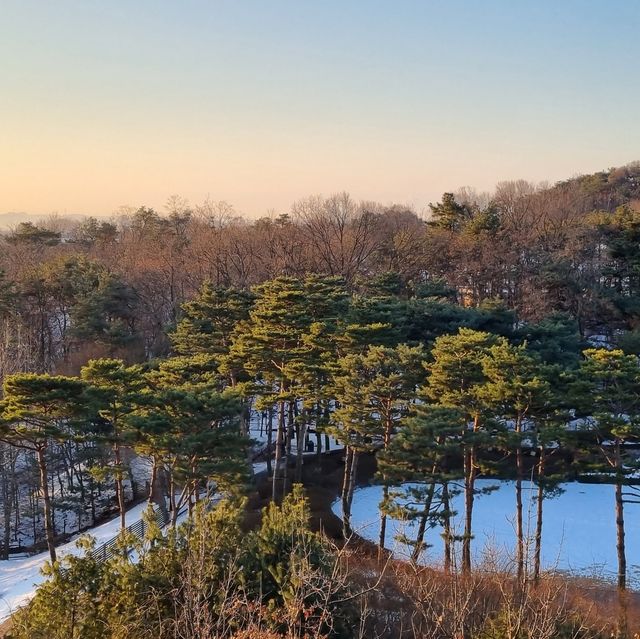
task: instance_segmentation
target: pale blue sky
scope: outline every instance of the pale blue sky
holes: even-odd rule
[[[640,159],[640,3],[636,0],[470,0],[446,1],[166,0],[2,0],[0,7],[0,211],[110,213],[122,204],[162,206],[168,195],[178,193],[197,203],[207,197],[229,200],[247,215],[262,215],[269,209],[287,210],[293,200],[306,195],[347,190],[359,198],[410,203],[421,209],[444,191],[468,184],[486,190],[502,179],[555,180]]]

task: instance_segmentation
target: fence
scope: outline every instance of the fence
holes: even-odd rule
[[[90,556],[95,560],[101,563],[113,558],[117,551],[118,545],[118,541],[122,533],[120,533],[106,542],[95,548],[91,551]],[[138,539],[143,539],[147,528],[147,524],[144,519],[141,519],[125,528],[123,532],[134,536]],[[161,529],[169,523],[169,515],[164,511],[158,509],[154,511],[154,521]]]

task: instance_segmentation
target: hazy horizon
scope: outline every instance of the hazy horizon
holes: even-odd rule
[[[137,3],[66,0],[56,3],[9,0],[3,6],[0,39],[3,79],[0,212],[22,212],[34,216],[57,214],[112,215],[122,206],[149,205],[161,211],[171,193],[198,204],[207,198],[227,201],[248,218],[288,210],[296,199],[318,193],[350,192],[354,198],[408,204],[421,211],[444,192],[468,185],[484,192],[503,180],[555,181],[638,160],[640,129],[634,109],[640,98],[635,66],[640,56],[640,4],[587,0],[514,4],[505,0],[436,2],[408,1],[396,6],[383,2],[208,2],[196,0],[180,3],[142,1]]]

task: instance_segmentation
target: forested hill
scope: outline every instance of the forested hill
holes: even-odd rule
[[[636,200],[640,200],[640,162],[635,162],[624,166],[577,177],[560,182],[548,190],[555,196],[561,197],[565,193],[573,194],[578,200],[582,200],[582,205],[585,212],[596,210],[604,210],[612,212],[619,206],[632,203]]]
[[[53,566],[29,605],[13,618],[15,639],[176,637],[192,626],[192,637],[436,637],[632,637],[639,626],[628,587],[637,559],[625,506],[638,501],[640,423],[640,333],[640,209],[635,198],[638,166],[543,187],[520,182],[500,183],[492,194],[444,193],[425,219],[408,208],[355,201],[346,194],[297,201],[286,215],[249,221],[222,202],[194,206],[173,197],[164,216],[144,206],[115,221],[24,223],[0,238],[0,484],[1,558],[45,548]],[[547,570],[549,502],[574,480],[611,485],[608,516],[585,500],[580,508],[616,527],[615,534],[578,536],[580,524],[567,520],[571,543],[615,547],[615,558],[596,574],[616,579],[618,597],[605,582],[596,589]],[[484,531],[474,513],[475,498],[492,493],[488,478],[512,486],[513,555],[499,549],[491,568],[476,559]],[[378,548],[369,559],[366,545],[349,546],[359,525],[353,508],[358,482],[373,475],[380,488]],[[119,530],[146,531],[145,544],[126,534],[100,553],[64,557],[61,542],[117,512]],[[31,598],[16,570],[5,572],[2,598],[10,608]],[[419,563],[437,534],[442,541],[442,571]],[[409,547],[413,564],[383,560],[393,540]],[[133,523],[132,502],[148,497],[158,510]],[[319,528],[333,531],[333,541],[310,528],[312,498]],[[395,536],[394,521],[416,525]],[[164,540],[157,522],[168,522],[171,531]],[[340,520],[329,510],[339,493]],[[441,611],[462,610],[450,618]]]
[[[404,206],[355,201],[347,194],[308,198],[294,203],[288,213],[255,220],[239,217],[228,203],[208,201],[194,206],[175,196],[161,213],[144,206],[114,220],[88,218],[73,221],[54,217],[45,222],[20,224],[0,238],[0,304],[4,320],[0,375],[17,370],[76,370],[89,357],[109,353],[139,360],[168,353],[167,330],[179,320],[181,304],[193,298],[206,280],[216,287],[249,288],[280,275],[329,274],[343,277],[352,293],[411,299],[430,299],[445,316],[460,306],[509,311],[512,323],[530,324],[561,315],[584,335],[605,334],[635,351],[640,341],[635,332],[640,319],[640,162],[623,167],[575,178],[545,188],[522,181],[499,183],[492,194],[479,194],[468,189],[446,194],[423,215]]]

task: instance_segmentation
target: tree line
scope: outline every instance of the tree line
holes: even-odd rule
[[[462,544],[461,570],[470,573],[474,500],[481,491],[476,486],[477,475],[514,477],[517,569],[519,578],[527,576],[522,489],[525,479],[535,480],[538,490],[533,579],[539,578],[544,501],[561,480],[583,476],[614,483],[620,589],[625,589],[624,504],[633,499],[636,464],[632,449],[638,442],[640,371],[636,355],[617,350],[585,348],[574,321],[558,317],[520,326],[503,306],[464,308],[433,296],[405,298],[389,293],[385,281],[368,295],[350,294],[343,278],[309,275],[304,278],[280,277],[248,290],[203,286],[194,299],[183,305],[181,318],[170,335],[173,356],[130,366],[119,360],[91,360],[76,378],[44,374],[19,374],[6,377],[2,407],[3,439],[11,445],[30,449],[38,461],[47,522],[46,451],[51,442],[90,440],[109,445],[103,466],[112,474],[119,510],[124,517],[121,448],[131,446],[154,460],[152,487],[157,487],[159,470],[174,513],[199,494],[199,485],[210,478],[227,487],[239,478],[252,414],[263,413],[267,421],[266,460],[274,499],[279,500],[302,475],[305,452],[326,450],[325,436],[330,433],[346,448],[342,502],[345,537],[352,533],[350,515],[359,460],[363,454],[375,454],[384,494],[380,546],[386,546],[386,519],[389,514],[417,520],[417,538],[412,540],[416,560],[425,546],[425,533],[438,521],[445,529],[445,567],[452,568],[454,541]],[[464,493],[463,532],[453,531],[451,499],[456,490]]]
[[[424,289],[435,291],[462,305],[478,307],[498,300],[515,313],[518,321],[538,321],[553,313],[566,313],[576,320],[581,334],[602,333],[624,339],[627,346],[638,350],[636,329],[638,317],[637,244],[640,167],[637,163],[548,186],[517,182],[500,183],[493,193],[478,193],[468,189],[446,194],[423,213],[404,206],[355,201],[347,194],[310,198],[294,203],[289,212],[253,220],[240,217],[228,203],[208,201],[195,207],[179,197],[170,198],[163,213],[144,206],[128,210],[108,221],[90,218],[78,223],[54,217],[37,224],[23,223],[0,238],[0,314],[3,318],[0,357],[0,374],[17,370],[50,371],[64,363],[72,373],[91,357],[128,354],[139,359],[166,355],[170,349],[165,330],[179,319],[181,304],[193,297],[205,280],[216,287],[248,288],[281,275],[302,277],[309,272],[343,277],[350,291],[365,293],[370,280],[396,273],[387,285],[403,296],[420,295]]]
[[[46,445],[67,438],[101,442],[117,496],[123,493],[117,485],[126,471],[118,454],[128,446],[154,459],[154,485],[176,514],[182,501],[197,510],[196,502],[207,489],[238,496],[247,478],[247,437],[257,412],[267,416],[266,462],[270,471],[273,503],[300,508],[299,482],[308,452],[325,452],[327,433],[344,445],[343,518],[345,538],[353,536],[350,513],[361,456],[375,456],[384,496],[379,508],[382,522],[391,516],[417,521],[416,536],[408,540],[417,563],[435,522],[443,525],[445,546],[444,573],[474,580],[472,558],[474,502],[483,491],[476,483],[479,476],[514,478],[516,570],[513,583],[524,592],[544,579],[540,559],[544,506],[561,482],[581,476],[612,484],[612,515],[616,521],[620,592],[626,589],[624,510],[634,493],[634,445],[638,444],[640,369],[637,357],[619,349],[585,348],[574,322],[565,317],[520,326],[503,306],[464,308],[436,296],[406,298],[389,292],[385,282],[365,295],[351,293],[342,277],[310,275],[303,278],[280,277],[247,290],[206,285],[184,306],[174,330],[169,333],[171,356],[140,365],[109,358],[89,361],[76,376],[19,374],[6,377],[1,411],[3,439],[13,446]],[[98,584],[107,602],[119,601],[118,589],[125,581],[144,601],[150,592],[169,599],[149,599],[166,624],[179,622],[164,606],[171,597],[199,596],[197,609],[210,623],[231,618],[220,600],[211,611],[211,598],[186,589],[195,572],[176,583],[180,571],[161,572],[185,552],[203,550],[192,570],[206,562],[205,588],[228,586],[243,595],[277,597],[267,624],[279,629],[287,602],[309,607],[311,617],[289,617],[285,622],[299,629],[322,618],[315,632],[341,636],[318,601],[352,602],[342,578],[333,583],[336,557],[326,549],[311,561],[315,537],[291,549],[291,521],[281,521],[275,509],[266,517],[263,530],[244,548],[232,574],[216,572],[225,564],[216,547],[230,537],[237,552],[238,531],[226,536],[242,511],[222,508],[204,528],[195,527],[195,547],[170,535],[168,545],[157,539],[144,565],[136,569],[122,556],[103,568],[88,558],[56,575],[20,622],[31,632],[48,617],[55,601],[68,624],[78,619],[73,601],[58,606],[62,591],[78,596]],[[527,557],[522,494],[526,479],[534,481],[538,491],[534,560]],[[121,603],[131,616],[120,622],[109,614],[110,606],[86,606],[87,622],[152,624],[137,601]],[[451,500],[457,491],[464,494],[463,531],[454,530]],[[238,608],[268,614],[268,601],[243,602]],[[252,574],[277,581],[262,592]],[[305,574],[319,587],[309,594],[302,588]],[[334,622],[356,613],[338,605]],[[295,533],[305,535],[306,524],[296,518]],[[383,522],[379,547],[390,545]],[[245,574],[245,561],[257,562],[255,571]]]
[[[406,207],[355,201],[346,194],[295,202],[290,213],[254,220],[242,219],[224,202],[195,206],[171,197],[164,216],[145,206],[108,221],[93,219],[71,224],[60,218],[22,224],[0,238],[0,376],[3,380],[0,491],[4,528],[2,549],[44,539],[54,556],[57,534],[69,531],[64,513],[75,513],[70,525],[81,529],[114,507],[123,517],[137,480],[129,467],[131,449],[153,459],[149,491],[176,514],[182,505],[192,506],[208,486],[239,487],[247,470],[247,435],[257,411],[267,424],[265,460],[277,502],[301,479],[305,453],[326,451],[330,434],[346,447],[342,499],[345,537],[351,534],[350,510],[361,456],[375,455],[382,490],[380,547],[387,545],[387,517],[415,519],[417,536],[409,540],[415,560],[428,544],[429,531],[437,522],[445,530],[445,566],[454,571],[457,545],[462,546],[461,571],[470,574],[474,503],[479,475],[515,479],[516,562],[519,579],[539,580],[544,501],[556,493],[561,480],[579,477],[612,482],[617,531],[618,585],[626,589],[624,507],[635,499],[633,446],[637,443],[637,372],[639,299],[638,258],[640,166],[634,164],[548,186],[502,182],[491,195],[464,189],[431,205],[427,220]],[[524,535],[522,494],[524,479],[534,479],[538,492],[533,562],[529,566]],[[452,499],[458,491],[464,495],[463,531],[453,530]],[[587,336],[608,348],[589,349]]]
[[[194,362],[191,369],[177,368],[171,360],[143,369],[140,365],[127,366],[121,359],[89,360],[77,377],[31,373],[16,373],[5,378],[0,409],[0,438],[9,449],[24,452],[24,457],[13,457],[37,467],[37,484],[42,506],[42,525],[33,532],[33,542],[43,533],[52,563],[56,561],[56,531],[60,532],[58,519],[64,507],[62,500],[65,490],[76,495],[80,515],[90,509],[95,517],[94,493],[98,487],[112,497],[120,516],[121,529],[125,528],[127,506],[125,480],[131,481],[131,468],[122,455],[127,449],[151,459],[149,495],[163,510],[169,508],[172,526],[183,506],[192,507],[214,484],[220,490],[239,485],[247,471],[244,454],[249,439],[238,428],[240,400],[232,390],[218,388],[210,379],[210,373]],[[17,509],[21,510],[19,476],[6,478],[7,499],[3,501],[5,525],[4,558],[8,558],[12,534],[20,533]],[[58,462],[62,451],[68,451],[69,473],[60,477],[52,474],[51,465]],[[79,515],[76,526],[81,530],[83,519]]]

